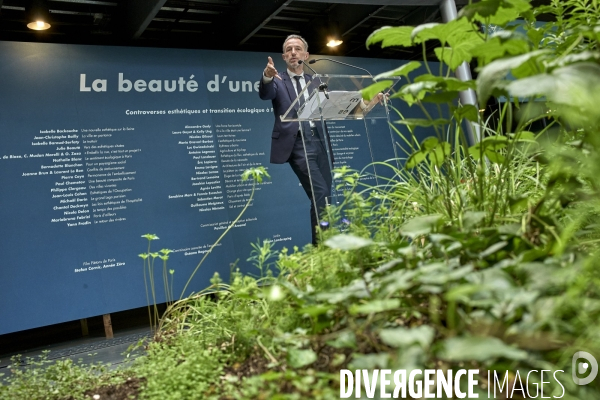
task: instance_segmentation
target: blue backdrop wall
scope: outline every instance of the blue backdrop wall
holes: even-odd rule
[[[173,250],[167,265],[174,270],[174,292],[177,296],[201,257],[240,211],[251,193],[249,183],[239,181],[241,172],[248,167],[265,165],[273,178],[259,186],[252,205],[234,230],[210,255],[185,294],[204,288],[215,271],[227,278],[231,264],[239,258],[242,268],[251,251],[250,242],[273,240],[280,247],[302,246],[310,241],[309,202],[288,165],[268,165],[272,120],[271,103],[258,99],[257,82],[270,54],[281,71],[286,67],[276,54],[0,42],[0,253],[0,334],[144,306],[146,298],[140,253],[146,251],[147,241],[140,236],[150,232],[160,237],[152,249],[168,248]],[[371,161],[362,121],[330,124],[338,166],[344,164],[360,169]],[[371,121],[373,152],[380,161],[394,156],[387,121]],[[378,73],[396,68],[402,60],[340,59]],[[355,74],[360,71],[325,62],[318,64],[320,72]],[[412,109],[401,109],[408,118],[416,112]],[[159,301],[165,300],[161,289]]]

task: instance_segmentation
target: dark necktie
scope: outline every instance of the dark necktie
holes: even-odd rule
[[[304,79],[304,77],[299,75],[295,75],[297,76],[294,76],[296,87],[297,92],[299,95],[302,91],[302,88],[300,83],[300,79]],[[311,132],[311,125],[308,121],[304,121],[300,124],[302,124],[302,128],[305,133]],[[298,104],[300,108],[305,102],[305,98],[303,93],[299,98],[298,103]]]
[[[300,83],[300,79],[304,77],[303,76],[297,75],[295,76],[294,77],[296,86],[297,94],[298,92],[299,96],[302,91],[302,87]],[[304,103],[305,101],[304,94],[301,95],[299,99],[299,107],[301,107]]]

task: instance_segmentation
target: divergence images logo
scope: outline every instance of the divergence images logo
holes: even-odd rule
[[[586,385],[593,381],[596,377],[598,373],[598,364],[596,359],[589,353],[582,351],[578,351],[580,352],[575,353],[572,359],[572,377],[574,382],[578,385]],[[591,365],[591,370],[589,374],[586,378],[579,378],[578,375],[582,375],[586,373],[590,368]],[[576,362],[580,359],[585,359],[587,362]]]

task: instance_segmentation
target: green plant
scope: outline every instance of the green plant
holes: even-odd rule
[[[19,355],[12,358],[13,363],[10,367],[10,375],[5,378],[5,384],[0,386],[0,399],[13,400],[46,399],[83,399],[85,392],[99,386],[108,385],[116,385],[122,383],[131,375],[125,372],[116,372],[108,373],[108,367],[100,364],[84,365],[81,360],[75,362],[70,359],[54,360],[48,360],[49,351],[45,351],[40,357],[21,360]]]
[[[160,258],[163,262],[162,276],[166,303],[169,305],[173,303],[173,295],[172,291],[174,270],[170,270],[171,279],[171,283],[170,287],[167,273],[167,262],[169,255],[172,251],[168,249],[163,249],[158,252],[151,252],[151,242],[160,238],[154,234],[146,234],[141,237],[148,239],[148,245],[147,252],[139,254],[143,261],[144,282],[145,286],[148,307],[149,321],[152,330],[156,330],[157,325],[160,318],[158,308],[156,296],[154,270],[154,266],[156,258]],[[151,303],[148,288],[148,282],[150,287],[150,292],[152,296],[152,301]],[[151,304],[153,305],[151,309]]]
[[[261,244],[259,240],[257,243],[251,243],[252,248],[251,255],[247,260],[253,264],[260,272],[260,278],[273,275],[271,268],[274,263],[271,260],[276,257],[276,255],[273,250],[273,241],[265,240]]]

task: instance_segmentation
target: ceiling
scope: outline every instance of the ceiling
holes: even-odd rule
[[[367,51],[365,41],[369,34],[383,26],[412,25],[440,21],[439,0],[266,0],[48,0],[52,27],[46,31],[31,31],[26,26],[25,8],[31,0],[0,0],[0,40],[80,44],[185,48],[272,52],[280,50],[284,38],[290,34],[300,34],[308,40],[311,53],[358,57],[393,58],[405,59],[420,58],[421,49],[380,48],[376,46]],[[345,41],[339,48],[330,49],[325,45],[327,36],[336,29]],[[456,0],[458,8],[469,0]]]

